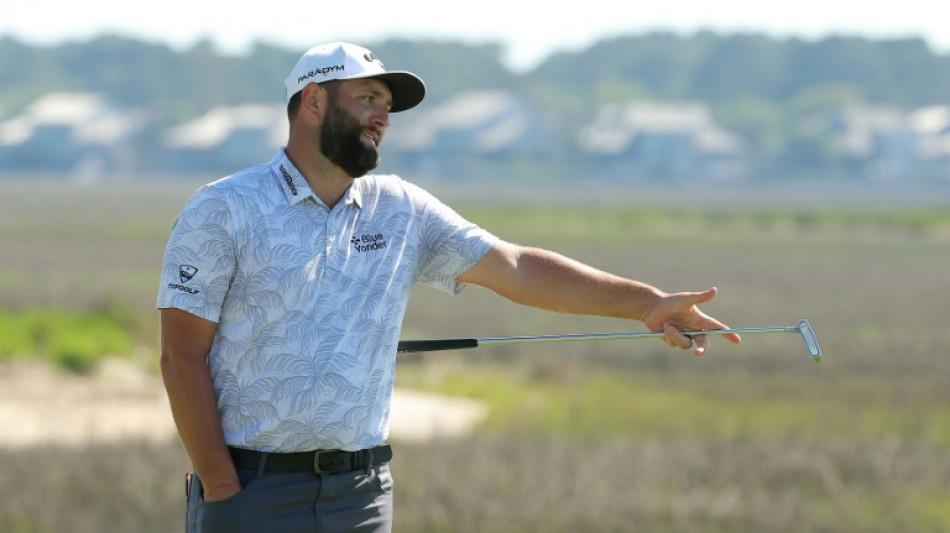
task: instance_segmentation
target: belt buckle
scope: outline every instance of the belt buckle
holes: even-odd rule
[[[316,475],[322,472],[319,463],[322,452],[321,451],[317,451],[313,453],[313,470]]]

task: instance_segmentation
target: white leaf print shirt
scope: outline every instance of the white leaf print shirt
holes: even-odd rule
[[[388,436],[397,344],[411,286],[417,281],[457,294],[463,286],[454,279],[480,260],[497,238],[469,222],[423,190],[390,174],[358,178],[341,201],[331,210],[317,198],[282,149],[269,161],[199,188],[176,219],[164,257],[157,308],[176,307],[219,324],[208,359],[227,444],[271,453],[326,449],[356,450],[381,444]]]

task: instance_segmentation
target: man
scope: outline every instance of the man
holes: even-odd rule
[[[664,331],[667,345],[687,349],[694,342],[678,331],[726,327],[696,308],[714,297],[716,290],[673,294],[591,268],[555,253],[508,243],[469,222],[424,191],[394,176],[365,175],[379,164],[378,149],[393,113],[414,107],[425,97],[425,83],[411,72],[387,71],[371,51],[348,43],[330,43],[305,52],[286,80],[290,132],[288,144],[268,162],[199,188],[177,218],[165,254],[157,306],[161,309],[162,373],[180,436],[197,474],[190,478],[187,517],[189,531],[387,531],[391,528],[393,499],[387,440],[397,341],[411,286],[419,281],[457,294],[466,283],[480,285],[516,302],[559,312],[629,318],[642,321],[651,331]],[[708,348],[707,338],[696,337],[696,356]]]

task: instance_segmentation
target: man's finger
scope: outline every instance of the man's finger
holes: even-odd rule
[[[698,335],[692,339],[695,343],[694,355],[698,357],[699,356],[703,355],[705,351],[709,348],[710,341],[708,335]]]
[[[663,327],[665,338],[671,346],[683,349],[689,349],[693,344],[692,339],[687,336],[682,334],[679,330],[667,322]]]
[[[702,292],[691,293],[691,302],[693,305],[697,305],[706,303],[710,301],[715,297],[718,292],[718,290],[715,286]]]

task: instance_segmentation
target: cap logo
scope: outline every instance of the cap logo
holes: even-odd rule
[[[363,55],[364,59],[368,62],[371,62],[376,61],[380,63],[380,66],[384,66],[383,65],[381,61],[376,55],[376,54],[372,52],[368,52],[368,53]]]
[[[326,76],[329,72],[341,71],[339,72],[345,71],[345,65],[336,65],[332,66],[314,69],[298,77],[297,82],[298,84],[310,78],[320,75]]]

